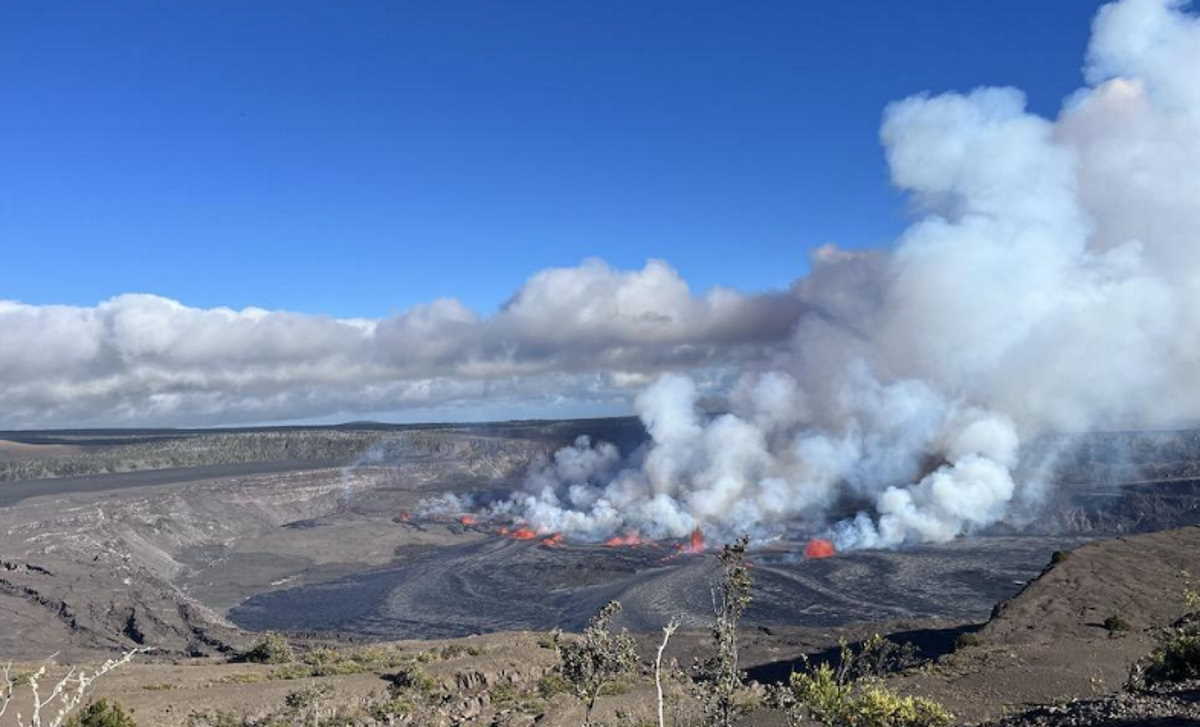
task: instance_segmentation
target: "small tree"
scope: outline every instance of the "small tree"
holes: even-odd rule
[[[664,695],[662,683],[662,661],[664,652],[671,637],[679,627],[681,623],[678,617],[673,617],[663,628],[663,639],[657,650],[654,665],[654,675],[657,697],[657,715],[659,727],[665,727],[664,708]]]
[[[583,702],[585,708],[584,727],[589,727],[595,702],[602,688],[607,684],[635,670],[638,662],[634,639],[625,633],[613,633],[611,621],[621,609],[620,602],[612,601],[603,607],[590,621],[579,640],[564,641],[556,633],[555,646],[560,660],[559,671],[577,698]]]
[[[722,569],[721,581],[713,587],[713,602],[715,618],[711,631],[715,654],[700,666],[700,675],[703,682],[698,691],[706,723],[715,727],[730,727],[744,709],[737,699],[744,678],[739,668],[737,637],[737,630],[740,619],[751,600],[752,579],[745,561],[745,553],[748,546],[748,536],[743,535],[732,544],[726,544],[718,556]]]
[[[22,714],[18,712],[16,716],[16,727],[60,727],[74,710],[82,703],[97,679],[111,671],[124,665],[146,649],[135,649],[124,653],[121,657],[107,660],[92,674],[71,667],[43,698],[40,689],[40,680],[45,676],[47,669],[44,665],[26,677],[32,697],[29,721],[25,722]],[[10,705],[16,687],[11,673],[11,663],[0,669],[0,717],[4,714]],[[42,711],[57,708],[53,715],[44,717]]]

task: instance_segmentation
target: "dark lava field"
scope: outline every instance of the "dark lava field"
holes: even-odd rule
[[[672,542],[625,547],[515,539],[454,520],[409,516],[425,498],[449,492],[498,494],[519,486],[529,466],[582,434],[614,442],[628,453],[645,439],[633,418],[577,421],[421,426],[358,425],[210,431],[0,432],[0,624],[0,654],[16,658],[144,645],[175,653],[205,654],[233,649],[250,638],[245,631],[270,629],[372,639],[433,638],[515,629],[579,629],[606,600],[620,599],[624,624],[635,631],[655,630],[676,614],[691,628],[706,625],[717,561],[710,555],[680,553]],[[941,545],[890,551],[860,551],[817,560],[803,558],[803,542],[776,542],[753,552],[754,599],[745,623],[762,628],[941,618],[963,623],[983,621],[997,601],[1010,597],[1041,572],[1053,551],[1071,548],[1092,537],[1200,523],[1200,436],[1195,431],[1092,435],[1078,439],[1060,465],[1058,494],[1032,532],[998,531]]]

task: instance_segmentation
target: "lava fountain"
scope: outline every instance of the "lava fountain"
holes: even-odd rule
[[[833,543],[827,539],[819,538],[812,538],[806,545],[804,551],[805,557],[809,559],[818,559],[830,557],[836,555],[836,549]]]
[[[685,553],[694,554],[704,553],[706,547],[705,538],[701,529],[698,526],[690,535],[687,543],[681,546],[681,551]]]

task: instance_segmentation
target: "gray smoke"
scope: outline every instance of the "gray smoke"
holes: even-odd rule
[[[797,282],[794,292],[806,307],[785,352],[774,355],[769,366],[748,366],[729,396],[729,413],[710,419],[700,413],[698,386],[685,375],[665,375],[639,395],[635,406],[653,439],[650,449],[622,467],[610,452],[580,441],[535,475],[510,507],[541,528],[594,537],[631,527],[653,536],[681,536],[697,526],[720,536],[746,531],[765,539],[798,525],[820,528],[846,503],[863,503],[858,515],[830,525],[841,548],[944,541],[1028,513],[1045,494],[1037,477],[1013,478],[1024,443],[1042,433],[1128,426],[1169,426],[1194,421],[1200,409],[1195,373],[1200,357],[1200,89],[1200,22],[1174,0],[1123,0],[1100,9],[1085,64],[1087,86],[1068,98],[1054,121],[1027,112],[1022,92],[1008,87],[908,98],[886,108],[881,134],[894,183],[909,193],[920,215],[888,252],[852,253],[830,246],[815,253],[810,276]]]

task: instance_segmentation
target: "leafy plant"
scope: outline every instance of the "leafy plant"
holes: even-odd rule
[[[1142,661],[1135,665],[1131,681],[1136,686],[1200,679],[1200,627],[1193,625],[1178,627],[1171,631],[1165,640]]]
[[[285,664],[295,661],[295,656],[291,646],[285,637],[273,632],[267,632],[255,645],[238,656],[237,660],[247,662],[269,664]]]
[[[965,632],[958,635],[955,640],[955,651],[980,645],[983,641],[977,634],[970,632]]]
[[[1195,613],[1200,612],[1200,586],[1196,582],[1188,571],[1185,570],[1181,573],[1184,580],[1183,600],[1186,613]]]
[[[847,667],[847,678],[851,681],[869,677],[880,677],[916,666],[923,661],[914,645],[907,642],[900,644],[878,634],[874,634],[859,645],[858,651],[854,653]],[[842,654],[846,654],[848,650],[843,643]]]
[[[1118,614],[1114,614],[1107,617],[1102,624],[1104,628],[1112,634],[1129,631],[1131,628],[1130,624],[1124,618]]]
[[[718,555],[722,570],[722,577],[712,590],[715,617],[711,632],[714,654],[698,667],[700,683],[696,691],[706,723],[718,727],[730,727],[745,710],[738,697],[743,685],[743,675],[739,668],[737,636],[737,629],[740,619],[751,600],[752,577],[745,562],[745,554],[748,544],[748,537],[744,535],[731,544],[726,544]]]
[[[606,685],[635,670],[638,662],[634,639],[625,633],[613,633],[612,620],[621,609],[621,603],[611,600],[592,618],[579,639],[567,641],[555,633],[555,644],[559,659],[558,672],[569,685],[574,695],[585,704],[584,727],[591,725],[591,715],[597,698]]]
[[[65,727],[137,727],[136,723],[132,716],[132,709],[128,712],[116,701],[111,702],[106,699],[100,699],[89,704],[65,722]]]
[[[815,721],[829,727],[944,727],[952,723],[953,717],[944,707],[934,701],[919,697],[901,696],[881,686],[873,676],[854,678],[854,674],[872,671],[872,666],[855,666],[856,654],[843,643],[839,664],[836,669],[827,662],[811,668],[806,662],[804,671],[793,673],[788,686],[776,693],[774,702],[786,711],[790,725],[796,727],[809,721]]]

